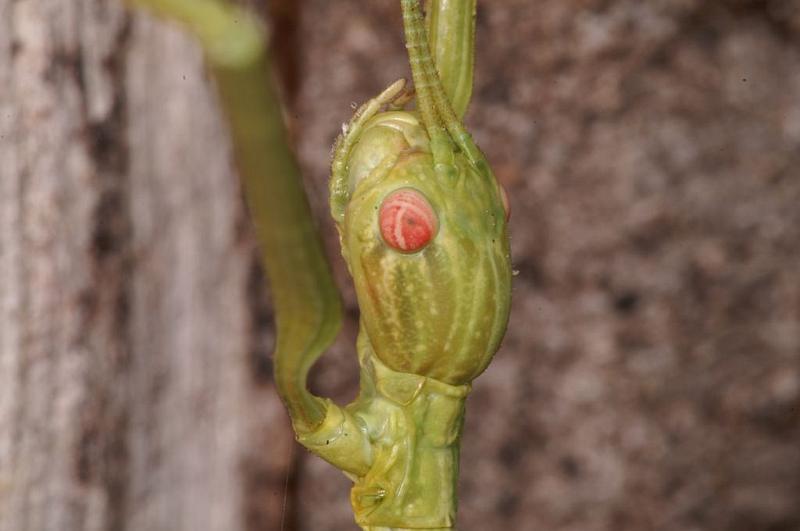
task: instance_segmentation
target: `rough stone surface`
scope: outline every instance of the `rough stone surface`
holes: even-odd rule
[[[792,531],[800,529],[800,99],[800,2],[793,0],[503,0],[480,0],[475,98],[467,122],[510,194],[515,280],[512,319],[504,348],[476,383],[469,404],[462,457],[460,530],[589,531]],[[229,144],[197,48],[181,33],[104,0],[0,0],[0,531],[267,531],[354,531],[348,500],[349,483],[337,470],[295,446],[269,378],[270,315],[230,159]],[[316,390],[346,403],[358,387],[354,348],[357,312],[327,210],[327,166],[333,138],[358,104],[407,72],[397,0],[269,1],[290,123],[314,207],[346,299],[348,318],[341,337],[313,374]]]

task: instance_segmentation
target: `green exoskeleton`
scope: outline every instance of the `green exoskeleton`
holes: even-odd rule
[[[487,367],[503,336],[508,318],[511,272],[503,193],[485,160],[463,128],[435,68],[417,0],[404,0],[402,4],[418,109],[415,113],[394,108],[406,97],[402,80],[360,109],[337,143],[331,172],[331,209],[339,232],[343,254],[355,284],[362,317],[358,349],[362,383],[359,398],[344,409],[329,404],[327,420],[316,430],[300,437],[302,444],[347,472],[355,482],[351,498],[358,523],[366,529],[450,529],[454,524],[459,443],[465,400],[471,381]]]
[[[471,98],[476,0],[427,0],[427,29],[417,0],[401,0],[406,40],[415,88],[412,94],[400,80],[358,110],[337,142],[332,166],[330,207],[340,236],[342,252],[354,281],[362,318],[357,350],[361,371],[361,392],[356,400],[344,408],[307,391],[307,371],[336,335],[341,317],[340,303],[300,183],[297,167],[286,141],[271,78],[263,32],[254,17],[220,0],[133,0],[190,26],[202,43],[233,133],[237,161],[273,292],[278,334],[275,355],[275,384],[289,412],[299,442],[345,472],[354,482],[351,499],[357,523],[365,530],[454,529],[460,436],[469,384],[488,366],[504,334],[509,312],[511,272],[506,220],[508,204],[484,157],[460,122]],[[415,98],[416,110],[403,110]]]

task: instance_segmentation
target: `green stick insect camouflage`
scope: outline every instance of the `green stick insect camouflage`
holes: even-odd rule
[[[233,135],[237,161],[272,288],[278,324],[275,364],[276,386],[290,414],[299,442],[343,471],[355,483],[350,496],[356,521],[364,530],[454,530],[459,453],[465,401],[471,383],[489,364],[504,334],[509,312],[511,272],[503,192],[485,159],[461,123],[472,93],[475,0],[429,0],[427,30],[417,0],[401,0],[405,33],[416,93],[411,93],[400,80],[360,108],[336,143],[331,180],[331,211],[338,230],[344,258],[353,277],[362,317],[357,346],[362,390],[355,401],[344,408],[308,392],[306,381],[310,367],[335,336],[341,317],[339,299],[313,226],[296,164],[286,142],[269,68],[263,31],[252,16],[219,0],[134,0],[188,26],[203,44]],[[403,109],[415,97],[416,112]]]
[[[331,180],[331,210],[339,231],[342,251],[354,280],[361,314],[361,332],[358,345],[363,390],[355,402],[340,412],[334,405],[336,420],[318,431],[313,440],[300,438],[309,449],[340,467],[352,455],[354,440],[361,451],[358,461],[367,464],[361,471],[348,470],[355,482],[351,498],[357,522],[365,529],[452,529],[455,521],[459,442],[465,401],[472,380],[484,370],[495,353],[505,330],[509,311],[511,273],[503,194],[485,159],[462,126],[434,66],[423,21],[416,0],[402,0],[405,31],[416,91],[418,113],[394,109],[396,100],[405,100],[401,81],[361,108],[337,144]],[[393,233],[429,225],[432,237],[411,251],[397,247]],[[404,212],[388,222],[381,217],[399,192],[409,197]],[[449,79],[464,83],[452,70]]]

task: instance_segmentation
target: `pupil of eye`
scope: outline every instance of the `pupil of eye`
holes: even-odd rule
[[[379,214],[379,223],[381,234],[386,244],[396,250],[403,252],[416,252],[428,245],[435,235],[438,228],[438,219],[432,207],[423,194],[413,189],[400,189],[389,194],[382,202]]]

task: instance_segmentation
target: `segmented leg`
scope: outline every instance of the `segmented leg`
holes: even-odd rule
[[[435,67],[428,42],[425,24],[419,6],[419,0],[402,0],[402,6],[406,39],[419,107],[425,125],[431,139],[434,158],[437,163],[447,163],[447,154],[437,152],[437,144],[446,144],[441,139],[445,130],[449,135],[449,139],[467,156],[468,160],[482,171],[491,173],[485,158],[463,126],[449,101]]]
[[[342,132],[337,139],[333,147],[332,173],[330,189],[331,197],[330,196],[331,205],[346,204],[348,192],[346,161],[366,122],[385,107],[404,104],[408,99],[408,94],[405,90],[406,84],[406,79],[399,79],[386,88],[382,93],[368,101],[359,108],[349,122],[342,127]],[[340,210],[334,206],[333,215],[339,222]]]

